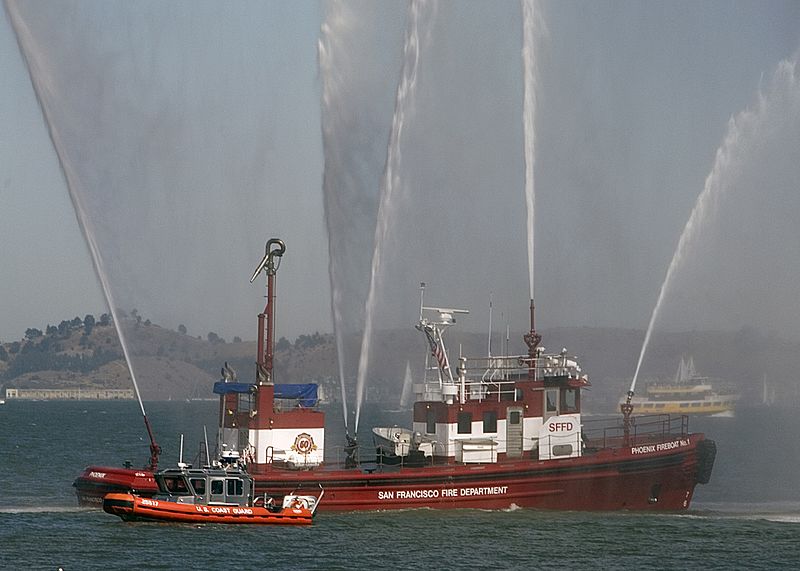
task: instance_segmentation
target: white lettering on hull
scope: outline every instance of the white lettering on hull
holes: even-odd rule
[[[637,455],[638,454],[645,454],[685,447],[690,446],[690,441],[687,439],[680,439],[678,440],[650,445],[644,445],[631,447],[631,454]]]
[[[444,498],[452,498],[474,496],[481,496],[504,495],[508,493],[508,486],[489,486],[484,487],[447,488],[441,489],[405,490],[379,490],[377,493],[377,500],[420,500]]]

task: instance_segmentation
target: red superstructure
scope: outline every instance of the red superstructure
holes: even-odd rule
[[[348,438],[343,459],[326,452],[324,413],[317,409],[315,385],[275,385],[271,363],[272,318],[274,295],[275,258],[284,254],[283,242],[270,240],[264,260],[255,273],[265,269],[268,277],[267,307],[259,319],[259,350],[256,383],[238,383],[230,376],[215,384],[214,392],[220,395],[220,438],[226,450],[240,450],[259,493],[288,494],[294,489],[326,489],[322,510],[396,509],[417,507],[506,509],[512,506],[576,510],[681,510],[689,507],[696,484],[709,482],[716,451],[715,442],[689,432],[687,417],[649,416],[593,422],[581,417],[582,391],[590,383],[575,359],[564,350],[547,354],[534,327],[534,305],[530,302],[531,330],[523,337],[528,349],[526,354],[449,359],[444,334],[463,310],[421,306],[417,328],[426,338],[425,377],[413,386],[416,396],[410,428],[374,427],[375,458],[366,458],[353,439]]]

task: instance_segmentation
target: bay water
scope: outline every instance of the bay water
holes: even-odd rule
[[[737,568],[764,569],[800,567],[800,443],[800,417],[793,409],[776,407],[742,408],[734,418],[692,418],[690,429],[702,431],[718,443],[718,456],[710,484],[698,487],[690,511],[671,514],[550,512],[537,510],[410,510],[319,514],[311,527],[196,525],[161,523],[127,523],[96,509],[78,508],[72,482],[86,465],[120,465],[128,459],[136,466],[145,465],[149,447],[139,408],[134,401],[9,401],[0,407],[0,568],[5,569],[361,569],[629,569]],[[192,462],[206,426],[213,447],[218,405],[215,401],[145,402],[160,445],[164,448],[161,466],[173,466],[179,455],[179,434],[185,434],[184,459]],[[364,424],[410,424],[410,412],[381,411],[379,406],[366,402]],[[342,414],[330,407],[327,445],[334,445]]]

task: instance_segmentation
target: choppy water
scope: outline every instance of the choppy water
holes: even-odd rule
[[[71,482],[86,464],[118,464],[127,459],[141,465],[149,451],[137,404],[128,402],[12,402],[0,407],[0,567],[27,569],[187,569],[234,568],[238,569],[423,569],[496,568],[508,569],[639,568],[795,568],[800,566],[800,500],[797,435],[800,421],[792,410],[769,409],[740,412],[735,419],[705,419],[692,422],[718,442],[718,457],[711,483],[698,488],[691,511],[682,514],[590,513],[536,511],[418,510],[318,515],[313,526],[301,529],[277,527],[127,523],[97,510],[77,508]],[[164,451],[165,466],[177,460],[179,432],[186,433],[186,455],[192,457],[206,424],[213,433],[217,405],[213,402],[149,403],[148,411]]]

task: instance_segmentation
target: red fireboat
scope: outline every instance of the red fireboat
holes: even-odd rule
[[[696,485],[710,482],[717,445],[700,433],[689,433],[687,416],[654,415],[633,417],[623,404],[623,416],[605,420],[587,419],[581,416],[582,390],[591,384],[576,360],[564,350],[547,354],[534,325],[534,303],[529,304],[531,329],[524,337],[528,352],[512,356],[458,357],[454,368],[445,344],[445,331],[455,324],[454,316],[466,310],[424,306],[421,295],[420,318],[416,328],[426,337],[425,376],[414,387],[416,398],[410,427],[375,427],[368,459],[356,440],[348,436],[339,459],[332,448],[326,457],[325,415],[318,407],[315,384],[292,385],[276,384],[272,374],[276,260],[286,252],[283,242],[274,238],[267,243],[267,253],[252,278],[263,270],[267,276],[267,305],[258,318],[258,352],[255,383],[240,383],[230,375],[213,386],[220,399],[220,449],[239,451],[255,481],[256,494],[287,495],[298,489],[325,488],[325,500],[319,508],[326,511],[377,510],[417,508],[461,508],[506,509],[515,507],[572,510],[626,510],[679,511],[689,508]],[[101,504],[109,476],[97,474],[104,469],[89,467],[74,482],[80,504]],[[147,491],[147,471],[131,472],[130,486],[143,496]],[[122,484],[119,472],[113,473],[116,488]]]

